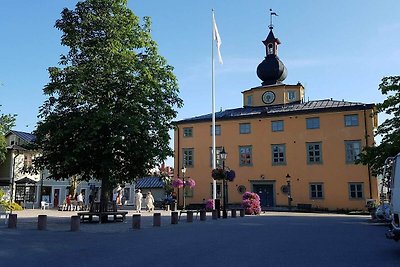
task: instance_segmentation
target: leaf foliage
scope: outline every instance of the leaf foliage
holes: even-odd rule
[[[118,183],[128,182],[145,174],[148,170],[172,155],[172,151],[169,145],[169,131],[172,127],[171,122],[177,115],[175,108],[182,107],[182,100],[178,97],[179,89],[172,68],[158,52],[157,45],[151,37],[151,18],[145,17],[141,25],[139,18],[127,7],[127,0],[87,0],[77,3],[75,10],[63,9],[60,19],[56,21],[55,27],[62,31],[61,44],[69,47],[69,53],[60,56],[60,66],[49,68],[50,82],[42,89],[47,97],[39,112],[40,121],[36,131],[37,143],[43,154],[35,160],[35,167],[40,168],[47,168],[55,179],[60,179],[78,175],[82,181],[95,178],[112,187]]]
[[[372,147],[365,147],[362,154],[360,156],[360,162],[364,164],[369,164],[374,174],[382,173],[385,161],[389,157],[393,157],[400,153],[400,76],[389,76],[383,78],[379,86],[379,89],[383,95],[387,95],[387,98],[383,102],[376,105],[376,113],[385,113],[390,116],[381,124],[377,127],[376,134],[382,136],[382,140],[379,145]]]

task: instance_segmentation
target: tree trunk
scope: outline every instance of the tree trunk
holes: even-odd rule
[[[112,186],[107,179],[102,179],[102,183],[100,201],[100,212],[107,212],[109,202],[111,201],[111,196]],[[103,223],[107,222],[107,215],[101,215],[100,217],[101,223]]]
[[[70,186],[69,193],[72,197],[73,198],[75,199],[76,195],[76,191],[77,187],[78,184],[76,175],[75,175],[70,178]]]

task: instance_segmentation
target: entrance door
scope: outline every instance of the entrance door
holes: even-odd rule
[[[52,206],[57,208],[59,205],[59,199],[60,193],[60,189],[54,189],[53,202],[54,205]]]
[[[262,207],[271,207],[275,206],[274,199],[274,193],[273,184],[254,184],[253,187],[253,192],[257,193],[259,195],[260,199],[260,203]]]

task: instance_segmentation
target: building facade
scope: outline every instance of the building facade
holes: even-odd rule
[[[27,144],[34,142],[35,136],[29,133],[17,131],[11,131],[6,135],[7,147],[7,152],[6,161],[0,164],[0,189],[6,192],[6,197],[26,208],[40,207],[40,201],[46,201],[52,207],[56,208],[60,205],[62,205],[70,191],[71,181],[67,176],[65,180],[55,180],[50,178],[50,173],[46,170],[36,174],[31,174],[24,171],[26,169],[32,167],[32,160],[38,155],[38,151],[32,151],[25,148]],[[77,182],[76,187],[77,194],[82,193],[84,197],[84,203],[89,204],[89,195],[93,195],[94,200],[100,201],[101,181],[94,179],[86,181]],[[135,188],[135,184],[124,184],[123,191],[125,204],[130,205],[134,205]]]
[[[278,56],[278,46],[280,42],[274,35],[272,25],[269,34],[263,42],[266,48],[266,57],[257,68],[257,74],[263,85],[243,91],[243,107],[217,112],[215,129],[217,166],[221,166],[218,153],[224,148],[227,154],[224,166],[235,171],[236,177],[233,182],[228,182],[227,203],[240,204],[243,193],[247,191],[256,192],[260,197],[262,207],[269,207],[305,204],[314,208],[334,210],[339,209],[364,210],[366,199],[377,198],[377,180],[370,172],[368,166],[355,164],[363,147],[374,145],[374,130],[377,125],[377,119],[374,112],[375,105],[356,102],[340,101],[331,99],[308,101],[304,100],[305,90],[301,83],[291,85],[282,83],[288,74],[286,68]],[[186,188],[186,203],[200,203],[207,199],[212,198],[213,182],[211,175],[213,158],[212,147],[212,114],[206,114],[175,122],[174,143],[174,170],[186,169],[185,177],[190,177],[196,181],[196,186],[192,189]],[[222,185],[218,180],[217,187],[217,198],[222,198]],[[179,190],[179,202],[182,203],[182,190]],[[175,177],[182,178],[182,173],[176,172]]]

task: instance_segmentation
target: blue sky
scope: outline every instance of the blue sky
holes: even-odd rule
[[[280,39],[279,56],[288,69],[288,76],[284,82],[292,85],[300,81],[306,88],[306,100],[333,98],[339,100],[373,103],[382,102],[384,98],[377,89],[382,76],[399,75],[400,63],[400,0],[338,0],[334,1],[296,0],[251,0],[221,1],[156,0],[128,1],[129,6],[138,17],[148,16],[152,17],[152,36],[159,46],[159,52],[175,69],[180,88],[180,95],[186,105],[179,111],[178,120],[211,112],[211,8],[215,9],[216,18],[222,42],[221,51],[224,62],[222,66],[216,62],[216,110],[234,108],[242,106],[241,92],[261,84],[256,74],[256,67],[265,57],[265,48],[261,42],[268,35],[269,9],[273,9],[279,16],[274,18],[274,34]],[[48,79],[47,68],[58,64],[59,55],[68,51],[60,45],[60,33],[53,25],[64,7],[73,8],[78,1],[72,0],[19,0],[15,1],[2,1],[0,8],[0,97],[1,111],[18,115],[15,129],[29,132],[33,130],[37,121],[38,108],[44,101],[42,90]]]

